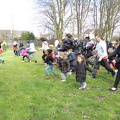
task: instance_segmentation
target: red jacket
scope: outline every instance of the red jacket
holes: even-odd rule
[[[0,47],[0,55],[3,51]]]

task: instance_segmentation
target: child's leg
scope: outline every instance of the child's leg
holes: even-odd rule
[[[54,70],[54,66],[52,65],[50,65],[50,68],[52,72],[55,76],[57,76],[56,72]]]
[[[50,67],[51,66],[47,65],[46,69],[46,73],[49,77],[50,74],[49,71]]]
[[[23,56],[22,60],[24,61],[25,56]]]
[[[85,88],[87,84],[85,83],[87,82],[83,82],[81,83],[83,90]]]
[[[29,55],[26,55],[26,57],[28,60],[29,63],[30,61]]]
[[[81,87],[78,89],[84,89],[86,86],[87,85],[86,82],[80,82]]]
[[[72,72],[68,72],[67,71],[66,76],[71,76]]]
[[[0,58],[0,62],[1,60],[3,64],[5,60],[1,57]]]
[[[15,55],[17,56],[18,55],[18,51],[16,49],[15,51]]]
[[[82,82],[80,82],[80,87],[79,88],[80,90],[83,89],[82,86]]]
[[[14,52],[14,55],[16,55],[16,50],[12,51]]]
[[[64,81],[66,80],[66,78],[65,74],[61,72],[61,80]]]
[[[112,65],[115,71],[116,69],[117,71],[116,64],[113,60]]]
[[[45,57],[46,57],[45,53],[43,53],[42,58],[45,63]]]

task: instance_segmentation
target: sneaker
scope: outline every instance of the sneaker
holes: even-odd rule
[[[116,74],[118,71],[119,70],[115,70]]]
[[[95,76],[91,75],[93,76],[89,76],[89,78],[95,78]]]
[[[80,88],[79,86],[79,90],[82,90],[83,89],[82,85]]]
[[[46,67],[47,65],[45,62],[44,66]]]
[[[47,79],[48,79],[51,77],[49,76],[44,77]]]
[[[3,59],[2,63],[4,64],[5,59],[4,61]]]
[[[85,82],[82,86],[83,90],[85,88],[87,84]]]
[[[117,88],[113,87],[109,90],[114,91],[116,91]]]
[[[60,81],[63,82],[67,80],[63,79]]]
[[[59,78],[59,76],[57,75],[54,76],[57,78]]]
[[[70,71],[69,74],[70,77],[72,75],[72,71]]]

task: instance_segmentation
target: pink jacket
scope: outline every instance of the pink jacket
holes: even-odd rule
[[[21,53],[21,56],[25,56],[28,55],[27,51],[29,50],[23,49]]]

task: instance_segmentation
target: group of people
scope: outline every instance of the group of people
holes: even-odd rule
[[[95,36],[95,41],[93,41],[88,37],[86,37],[84,41],[80,40],[74,40],[72,35],[68,33],[64,39],[58,43],[57,48],[55,45],[55,49],[54,51],[50,49],[47,41],[45,38],[41,38],[42,43],[42,47],[43,53],[42,60],[43,58],[44,63],[47,63],[46,70],[46,74],[47,74],[46,78],[50,78],[49,68],[55,76],[56,77],[58,77],[57,73],[54,70],[54,65],[58,64],[57,65],[61,72],[61,79],[62,81],[66,81],[66,77],[67,75],[71,75],[71,73],[75,73],[76,75],[76,81],[80,83],[80,85],[79,89],[84,89],[86,86],[86,78],[87,70],[91,72],[93,74],[89,77],[92,78],[96,78],[96,76],[100,71],[100,65],[101,65],[107,69],[108,73],[111,73],[112,77],[116,78],[115,82],[113,86],[110,90],[114,91],[116,90],[120,80],[120,46],[119,41],[115,41],[115,43],[111,43],[107,42],[98,35]],[[92,69],[88,66],[91,65],[92,65]]]
[[[31,61],[30,56],[33,56],[34,62],[37,63],[36,56],[35,55],[36,51],[35,47],[34,42],[35,41],[31,40],[27,42],[26,46],[21,42],[17,43],[15,40],[13,43],[13,51],[15,56],[23,56],[22,61],[23,63],[24,61],[24,59],[27,58],[29,63]]]

